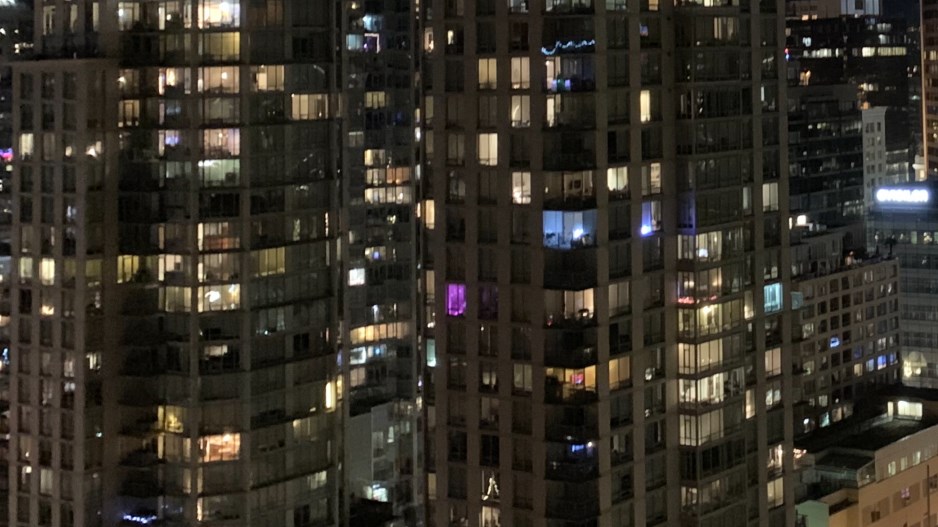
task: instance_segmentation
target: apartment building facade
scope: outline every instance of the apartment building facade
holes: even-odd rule
[[[336,251],[339,153],[335,5],[328,2],[231,2],[223,0],[109,3],[37,1],[35,59],[14,64],[13,256],[10,525],[329,525],[339,518],[340,387]]]
[[[421,218],[425,241],[423,284],[428,315],[421,329],[427,358],[428,524],[484,526],[791,525],[794,520],[790,485],[792,420],[788,253],[787,123],[778,101],[785,101],[784,3],[771,1],[542,1],[435,0],[423,11],[423,163]],[[766,356],[778,348],[786,368],[766,372]],[[780,384],[781,396],[767,404],[765,394]]]

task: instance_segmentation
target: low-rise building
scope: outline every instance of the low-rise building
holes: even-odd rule
[[[835,430],[813,434],[801,442],[796,442],[795,459],[801,471],[800,483],[796,489],[798,527],[923,527],[935,525],[938,518],[938,504],[934,496],[938,489],[938,405],[922,390],[901,389],[886,398],[882,414]]]

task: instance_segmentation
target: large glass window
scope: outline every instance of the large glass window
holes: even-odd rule
[[[240,24],[240,4],[239,0],[202,0],[199,10],[199,28],[226,27],[238,27]]]
[[[568,249],[583,246],[593,245],[595,238],[597,213],[594,209],[585,211],[543,211],[543,219],[544,247]]]
[[[291,97],[292,118],[295,120],[310,120],[327,119],[331,117],[328,94],[293,94]]]
[[[575,320],[582,321],[591,319],[594,314],[594,288],[577,291],[563,291],[549,290],[544,293],[546,324],[551,325],[567,320]]]
[[[204,436],[199,439],[200,453],[200,461],[206,462],[238,460],[240,452],[240,434],[236,433]]]
[[[213,156],[240,156],[240,129],[211,129],[203,131],[203,147],[206,154]]]
[[[199,288],[199,312],[212,311],[235,310],[240,308],[240,284],[221,284],[219,285],[207,286]]]
[[[209,67],[201,69],[198,88],[200,92],[207,93],[220,93],[235,94],[239,93],[239,75],[238,68],[234,67]]]
[[[201,41],[201,55],[203,59],[213,61],[237,61],[240,57],[240,33],[234,32],[228,33],[207,33],[202,35]]]
[[[261,65],[252,67],[253,87],[256,92],[274,91],[282,91],[284,88],[284,67],[281,65]]]
[[[764,312],[767,314],[776,312],[781,310],[783,306],[783,299],[782,284],[778,283],[764,285]]]

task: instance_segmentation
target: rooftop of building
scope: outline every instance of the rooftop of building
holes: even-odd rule
[[[921,419],[894,417],[883,413],[883,405],[871,404],[858,405],[858,411],[851,418],[831,427],[817,430],[813,433],[795,440],[796,448],[812,453],[821,453],[829,449],[833,449],[821,458],[824,462],[818,464],[829,465],[833,462],[848,463],[842,468],[851,468],[849,463],[858,461],[848,459],[852,457],[867,458],[861,453],[869,453],[868,463],[876,451],[909,436],[938,424],[938,415],[931,412],[925,412]],[[912,395],[899,396],[897,391],[887,388],[882,396],[891,399],[909,398],[916,399]],[[933,394],[933,400],[938,400]],[[828,462],[829,456],[833,459]]]
[[[835,452],[821,457],[815,464],[818,466],[851,470],[857,470],[872,462],[874,458],[871,456],[847,454]]]

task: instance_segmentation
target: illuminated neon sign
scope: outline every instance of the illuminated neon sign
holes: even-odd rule
[[[928,189],[892,188],[882,188],[877,190],[875,196],[877,201],[881,203],[900,203],[917,204],[928,203],[930,200],[930,192]]]

